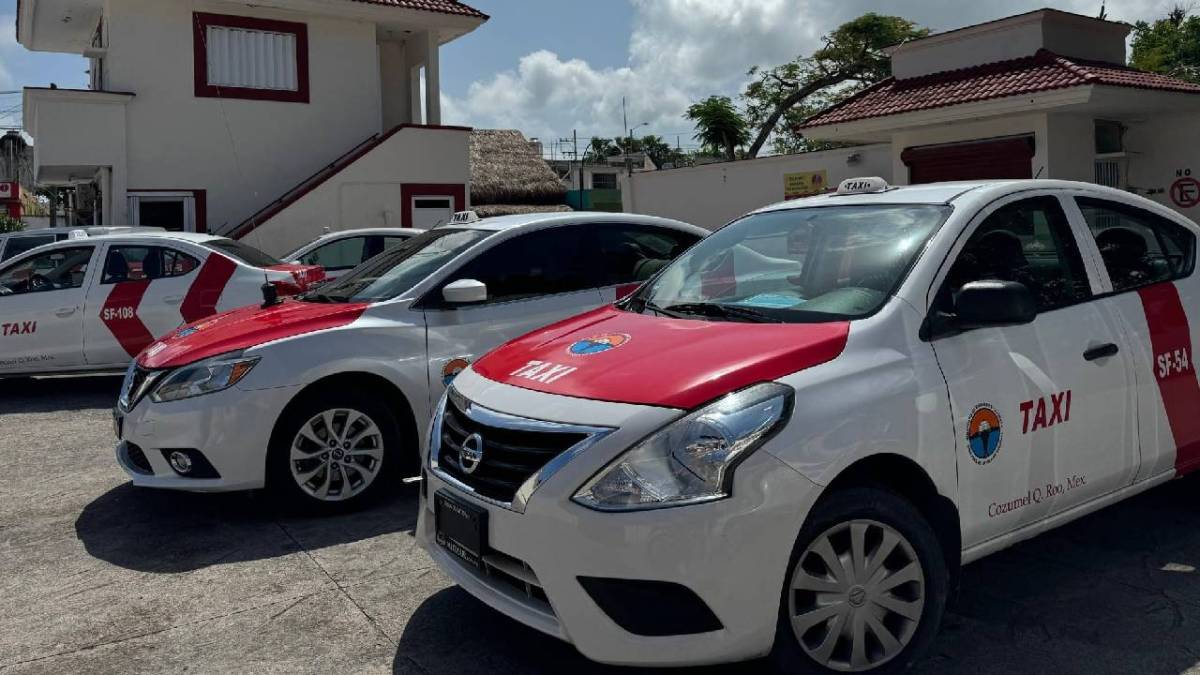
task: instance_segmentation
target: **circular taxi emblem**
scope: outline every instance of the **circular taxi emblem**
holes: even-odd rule
[[[614,334],[597,335],[577,341],[568,348],[568,352],[573,355],[588,355],[600,353],[616,348],[626,343],[632,338],[628,334]]]
[[[463,471],[467,474],[472,474],[477,470],[483,459],[483,450],[484,446],[482,437],[477,433],[473,433],[464,440],[459,453],[459,463]]]
[[[466,358],[460,357],[449,360],[443,367],[442,372],[443,383],[447,385],[463,370],[470,364]]]
[[[981,464],[986,464],[993,460],[998,452],[1002,439],[1002,425],[1000,416],[996,409],[989,404],[984,403],[975,406],[968,418],[967,431],[967,440],[970,455],[975,462]]]

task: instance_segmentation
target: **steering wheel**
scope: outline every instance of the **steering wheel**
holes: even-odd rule
[[[53,288],[53,282],[44,275],[35,273],[31,275],[28,281],[28,287],[30,291],[38,291]]]

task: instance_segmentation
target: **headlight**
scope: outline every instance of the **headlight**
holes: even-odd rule
[[[213,357],[178,369],[165,376],[151,395],[151,399],[156,402],[168,402],[192,397],[223,390],[233,386],[249,372],[259,360],[259,357],[243,358],[240,352]]]
[[[626,511],[666,507],[714,500],[729,496],[735,467],[770,437],[785,421],[791,408],[794,392],[790,387],[776,383],[763,383],[728,395],[668,425],[621,455],[585,484],[572,498],[578,503],[597,510]]]

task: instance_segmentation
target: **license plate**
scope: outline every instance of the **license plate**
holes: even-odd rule
[[[436,542],[449,552],[465,562],[480,569],[482,565],[481,559],[486,547],[486,535],[487,511],[483,509],[450,497],[443,492],[438,492],[434,496]]]
[[[116,409],[112,409],[113,429],[117,439],[121,441],[123,430],[123,415]]]

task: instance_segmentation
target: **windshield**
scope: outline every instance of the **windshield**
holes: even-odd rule
[[[281,264],[279,260],[257,249],[240,242],[229,239],[217,239],[203,242],[204,246],[213,249],[251,266],[263,268]]]
[[[372,302],[394,298],[408,290],[475,244],[494,233],[490,231],[469,229],[439,229],[428,231],[402,242],[365,262],[335,281],[300,298],[304,300],[320,302]]]
[[[821,322],[863,317],[876,311],[895,290],[931,234],[944,222],[951,209],[946,205],[877,205],[816,207],[767,212],[743,218],[710,235],[681,256],[623,306],[628,309],[679,317],[694,316],[715,320],[778,322]]]

